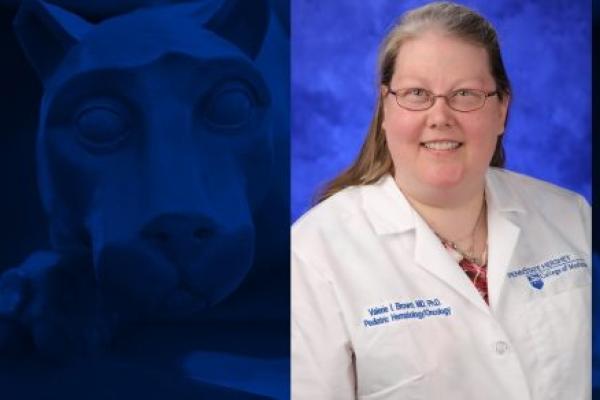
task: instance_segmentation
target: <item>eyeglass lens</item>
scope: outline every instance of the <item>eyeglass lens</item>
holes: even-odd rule
[[[424,89],[417,88],[401,89],[396,92],[396,98],[399,106],[412,110],[424,110],[432,107],[435,101],[439,97],[443,97],[450,108],[459,111],[471,111],[483,107],[487,97],[484,91],[473,89],[462,89],[456,90],[446,95],[436,95]]]

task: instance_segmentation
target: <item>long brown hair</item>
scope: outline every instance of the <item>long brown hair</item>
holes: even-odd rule
[[[392,28],[383,41],[379,51],[378,68],[378,96],[374,113],[364,142],[358,156],[351,166],[327,184],[315,199],[317,203],[350,186],[374,183],[387,173],[393,174],[393,163],[387,145],[382,125],[383,113],[383,100],[380,87],[389,85],[393,76],[396,58],[403,42],[416,37],[429,29],[436,28],[469,42],[484,48],[488,55],[491,75],[495,80],[499,101],[511,94],[511,86],[503,63],[496,32],[492,25],[483,17],[469,8],[450,2],[435,2],[403,14],[396,25]],[[498,138],[494,153],[489,166],[503,167],[505,163],[505,154],[501,134]]]

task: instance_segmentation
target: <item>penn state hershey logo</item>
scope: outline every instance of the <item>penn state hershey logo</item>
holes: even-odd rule
[[[586,262],[581,258],[571,255],[563,255],[535,265],[518,268],[507,273],[508,278],[512,279],[525,276],[532,287],[538,290],[543,289],[546,280],[551,279],[575,269],[588,267],[587,266]]]
[[[544,283],[542,277],[537,273],[526,276],[528,280],[530,284],[530,285],[536,289],[542,289],[544,285]]]

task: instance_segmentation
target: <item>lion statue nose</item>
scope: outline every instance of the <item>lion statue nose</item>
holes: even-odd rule
[[[155,218],[146,225],[141,231],[140,235],[143,239],[154,243],[163,247],[179,247],[186,244],[193,245],[195,241],[201,241],[214,235],[217,231],[216,225],[208,218],[196,215],[176,214],[164,214]]]
[[[226,227],[215,223],[208,217],[196,214],[166,214],[157,215],[141,227],[137,240],[107,242],[99,252],[96,268],[96,275],[107,300],[117,309],[126,313],[132,312],[141,316],[148,314],[178,313],[184,310],[198,310],[220,301],[234,290],[247,274],[252,262],[254,236],[252,226]]]

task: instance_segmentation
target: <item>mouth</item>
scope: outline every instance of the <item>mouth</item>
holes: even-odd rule
[[[422,147],[429,150],[440,151],[451,151],[460,148],[463,144],[462,142],[447,140],[436,140],[434,141],[421,142],[420,145]]]

